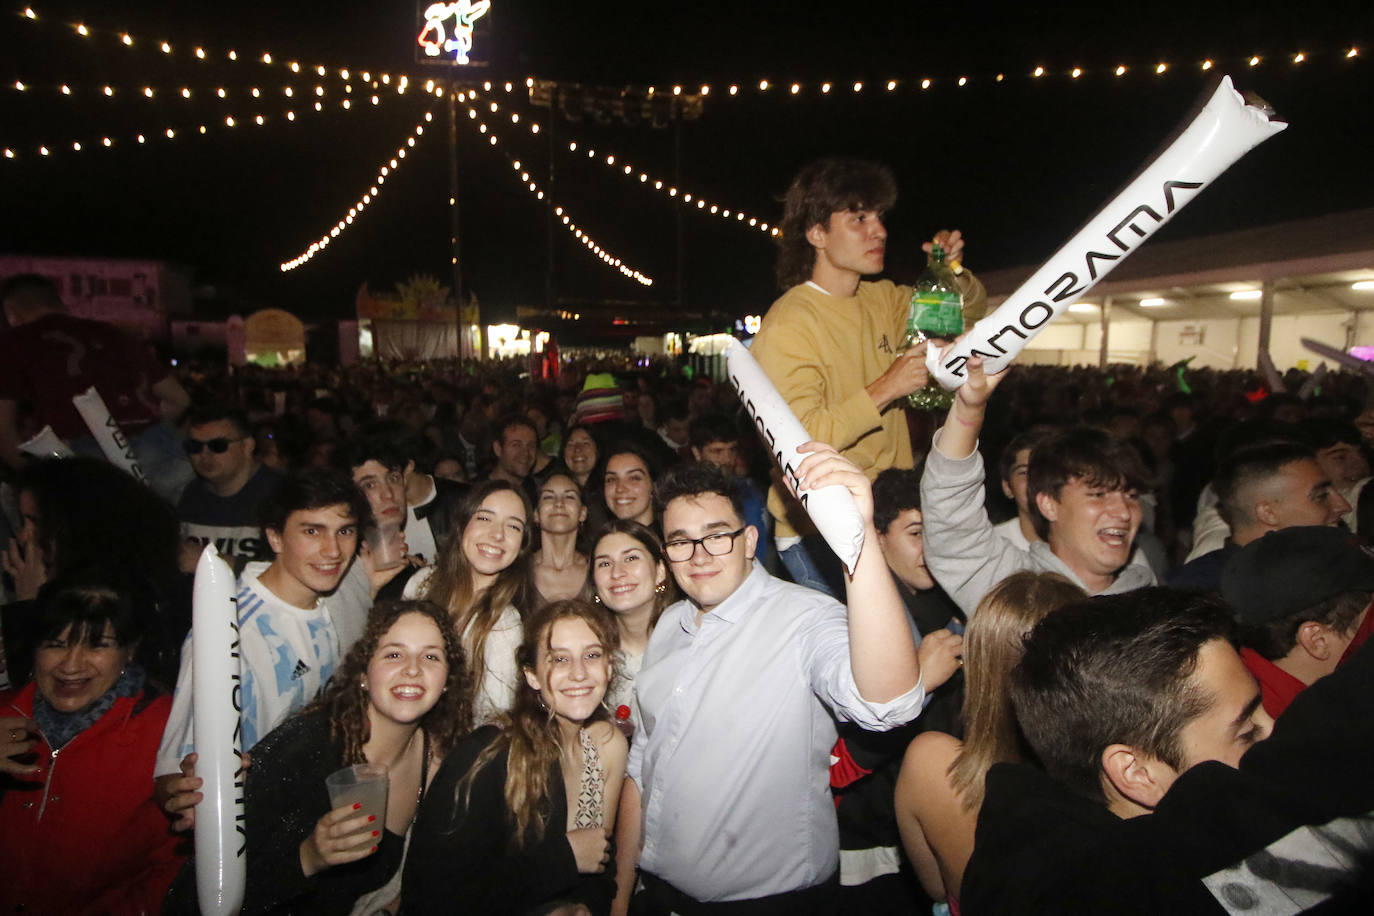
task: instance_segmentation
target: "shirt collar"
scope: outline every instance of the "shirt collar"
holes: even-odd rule
[[[755,559],[749,574],[741,585],[719,605],[701,619],[713,618],[730,623],[736,622],[753,607],[757,604],[772,577],[764,568],[761,562]],[[700,607],[688,598],[680,603],[682,607],[679,617],[679,623],[685,632],[693,635],[697,632],[696,617]]]

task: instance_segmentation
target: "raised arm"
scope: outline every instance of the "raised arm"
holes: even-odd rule
[[[849,653],[854,682],[862,699],[870,703],[887,703],[911,691],[920,682],[920,669],[916,645],[906,611],[882,555],[873,521],[872,485],[860,470],[831,447],[819,442],[809,442],[799,450],[808,454],[799,467],[802,491],[833,485],[844,485],[854,498],[864,523],[864,545],[847,584]]]

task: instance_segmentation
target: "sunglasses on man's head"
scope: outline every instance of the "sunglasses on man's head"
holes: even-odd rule
[[[184,443],[185,452],[189,455],[199,454],[203,448],[208,448],[213,454],[222,454],[226,452],[230,445],[241,440],[241,438],[232,439],[225,437],[219,437],[208,440],[199,440],[189,437]]]

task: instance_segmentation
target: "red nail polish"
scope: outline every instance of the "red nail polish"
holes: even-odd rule
[[[377,845],[376,847],[375,845],[371,847],[370,852],[376,852],[377,850]]]
[[[352,807],[353,810],[359,810],[361,807],[361,803],[354,803]]]
[[[372,836],[375,837],[379,836],[379,831],[375,830],[372,831]]]
[[[374,822],[376,819],[375,815],[369,815],[368,818],[368,822]]]

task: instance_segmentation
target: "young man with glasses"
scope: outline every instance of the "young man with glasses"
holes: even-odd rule
[[[774,578],[755,559],[758,531],[744,521],[735,488],[718,467],[706,462],[675,467],[658,484],[667,562],[687,598],[667,608],[652,635],[635,688],[643,718],[635,732],[621,809],[616,913],[626,912],[638,863],[644,890],[635,901],[636,913],[711,912],[723,903],[730,913],[806,913],[831,911],[837,889],[838,830],[826,772],[839,718],[884,731],[911,720],[920,712],[924,696],[916,645],[903,605],[877,545],[870,483],[861,471],[829,447],[815,442],[799,470],[809,489],[837,483],[850,489],[865,521],[866,544],[848,581],[850,608],[819,592]]]
[[[186,423],[188,432],[183,444],[196,476],[185,488],[176,508],[183,538],[182,568],[192,572],[205,543],[213,542],[221,555],[249,560],[270,558],[271,554],[257,522],[259,505],[283,479],[280,473],[259,463],[254,456],[255,443],[243,413],[217,405],[199,405],[188,411]]]

